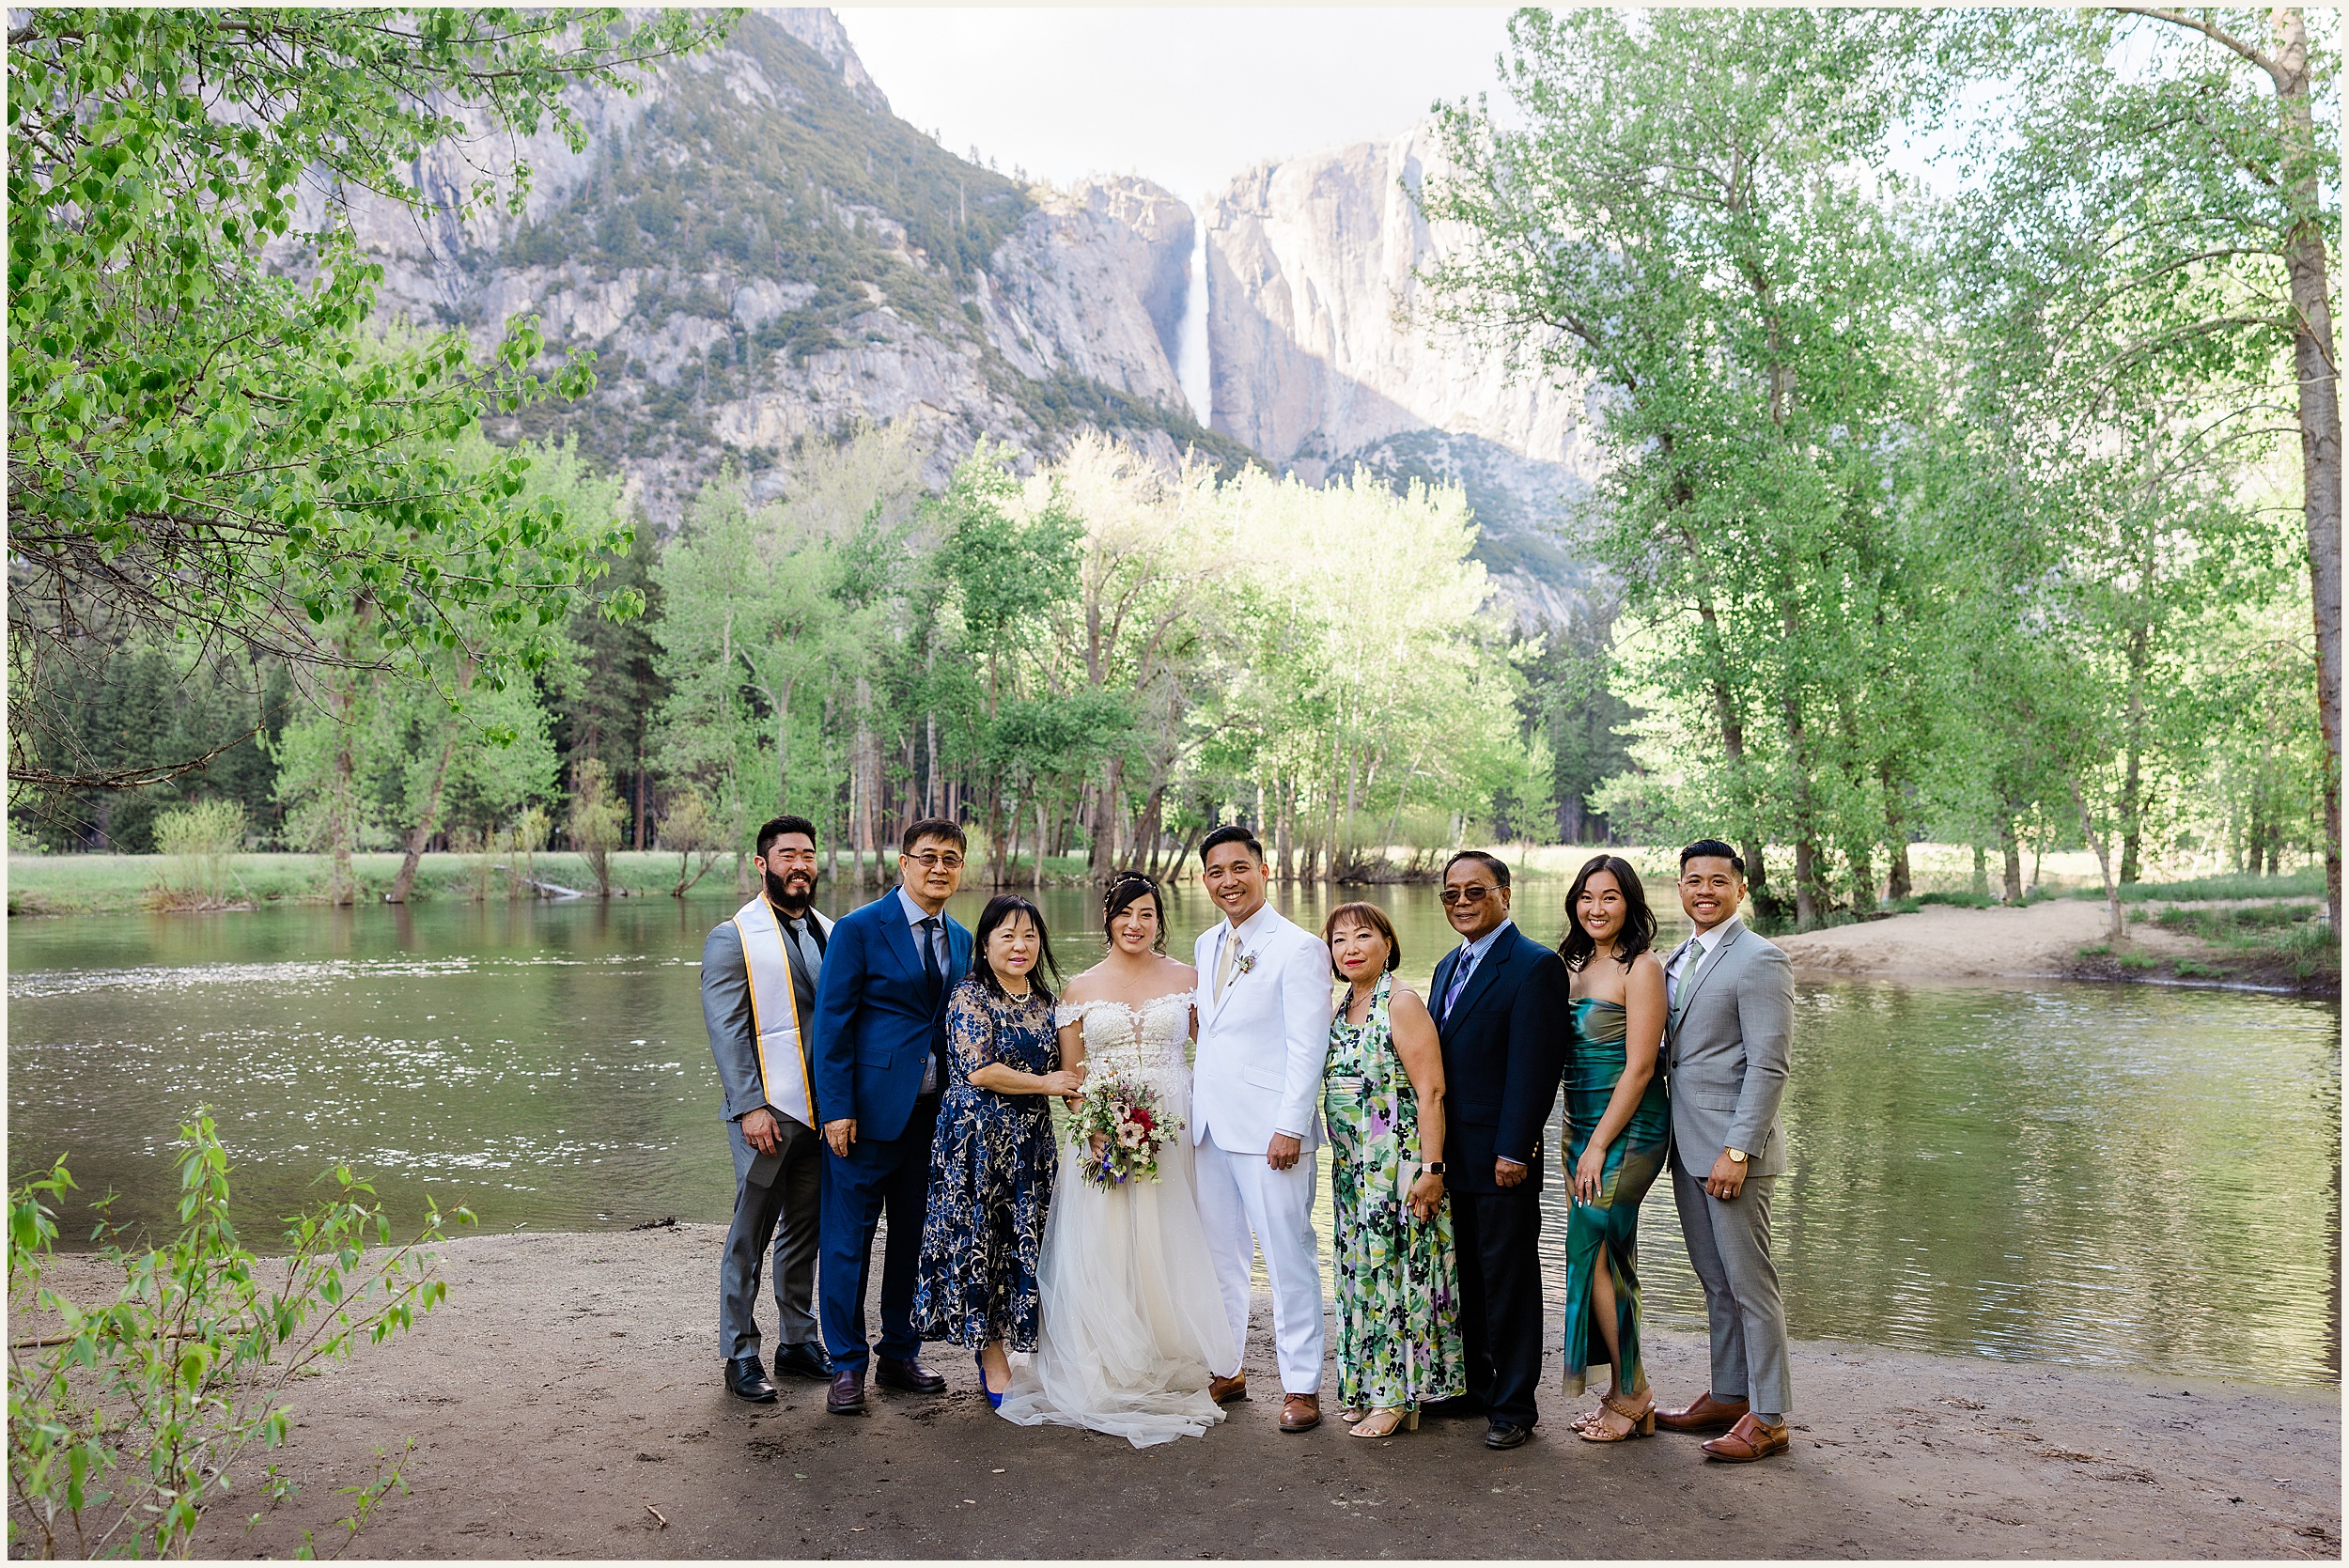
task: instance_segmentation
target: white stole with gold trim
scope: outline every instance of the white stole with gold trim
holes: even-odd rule
[[[763,893],[744,905],[734,917],[745,956],[756,1044],[757,1064],[768,1105],[805,1126],[817,1126],[789,961],[785,946],[786,934]]]

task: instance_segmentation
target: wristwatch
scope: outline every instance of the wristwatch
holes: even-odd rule
[[[1732,1163],[1743,1164],[1748,1160],[1749,1157],[1746,1151],[1732,1147],[1724,1150]]]
[[[1439,1160],[1435,1162],[1423,1163],[1421,1167],[1421,1173],[1425,1174],[1435,1174],[1440,1176],[1446,1174],[1446,1165],[1444,1161]]]

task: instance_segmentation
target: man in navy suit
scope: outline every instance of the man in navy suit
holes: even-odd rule
[[[1463,939],[1435,969],[1429,998],[1438,1024],[1445,1079],[1446,1161],[1461,1280],[1459,1316],[1467,1362],[1467,1390],[1457,1409],[1487,1416],[1486,1446],[1509,1450],[1525,1442],[1537,1420],[1536,1391],[1541,1373],[1544,1301],[1538,1248],[1543,1132],[1561,1086],[1570,1004],[1568,974],[1558,954],[1522,936],[1510,918],[1510,872],[1499,856],[1466,850],[1448,862],[1440,895],[1448,921]]]
[[[912,1315],[933,1136],[946,1073],[946,996],[969,968],[972,936],[942,911],[958,886],[966,850],[963,831],[952,821],[924,818],[908,827],[902,841],[899,887],[838,921],[829,939],[816,1001],[816,1091],[826,1147],[821,1195],[819,1323],[834,1372],[826,1406],[834,1414],[863,1414],[868,1349],[864,1314],[872,1240],[884,1209],[889,1228],[881,1285],[878,1382],[910,1392],[938,1393],[945,1381],[919,1366]]]

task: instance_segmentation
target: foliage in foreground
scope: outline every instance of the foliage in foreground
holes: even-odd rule
[[[587,137],[564,93],[582,85],[633,92],[640,67],[704,45],[730,23],[676,11],[626,22],[617,11],[56,8],[26,10],[8,35],[8,509],[11,781],[21,785],[137,787],[201,765],[194,757],[123,775],[71,752],[51,690],[87,640],[138,632],[333,668],[354,657],[334,633],[346,616],[371,623],[366,662],[418,676],[451,649],[484,663],[492,687],[543,661],[542,629],[575,609],[615,536],[577,538],[554,505],[523,494],[524,458],[469,469],[450,453],[481,416],[593,384],[586,358],[543,378],[537,318],[516,317],[485,361],[459,330],[404,341],[370,321],[382,268],[364,255],[352,212],[370,200],[428,219],[428,182],[458,187],[460,222],[524,199],[527,166],[461,167],[483,130],[526,138],[549,128],[577,152]]]
[[[100,1256],[123,1278],[112,1300],[82,1305],[48,1284],[57,1230],[52,1204],[75,1187],[64,1160],[9,1191],[8,1305],[11,1327],[55,1326],[8,1345],[9,1554],[43,1557],[184,1555],[205,1515],[244,1478],[273,1504],[293,1488],[254,1455],[284,1445],[292,1422],[286,1393],[312,1367],[407,1329],[446,1299],[429,1244],[443,1238],[443,1217],[434,1206],[414,1239],[393,1247],[390,1218],[368,1184],[337,1168],[334,1197],[287,1222],[285,1257],[263,1260],[243,1247],[229,1218],[228,1156],[205,1110],[181,1130],[179,1234],[158,1249],[125,1248],[110,1230]],[[376,1500],[399,1483],[397,1463],[357,1494],[346,1529],[354,1535]]]

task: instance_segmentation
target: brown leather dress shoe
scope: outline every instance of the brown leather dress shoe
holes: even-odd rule
[[[865,1413],[865,1368],[862,1365],[840,1368],[832,1378],[827,1396],[827,1410],[832,1414],[861,1415]]]
[[[1285,1394],[1279,1424],[1280,1430],[1285,1433],[1301,1433],[1316,1427],[1322,1421],[1317,1394]]]
[[[1750,1410],[1724,1435],[1701,1445],[1708,1459],[1729,1462],[1751,1462],[1788,1452],[1792,1444],[1787,1424],[1765,1425]]]
[[[1207,1389],[1210,1399],[1219,1405],[1244,1401],[1248,1398],[1246,1375],[1243,1370],[1228,1377],[1212,1375]]]
[[[1681,1433],[1725,1433],[1749,1412],[1747,1401],[1723,1401],[1715,1398],[1708,1390],[1688,1405],[1677,1410],[1656,1409],[1655,1414],[1657,1426],[1664,1430]]]

